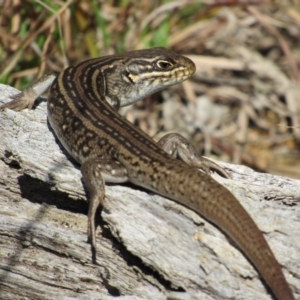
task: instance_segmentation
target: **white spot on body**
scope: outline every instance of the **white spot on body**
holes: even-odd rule
[[[89,151],[89,147],[88,146],[84,146],[83,148],[83,152],[85,152],[85,153]]]

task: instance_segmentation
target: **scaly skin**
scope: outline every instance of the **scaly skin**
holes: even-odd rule
[[[108,179],[105,174],[111,169],[105,166],[114,166],[115,173],[110,175],[117,177],[111,181],[124,181],[129,180],[135,184],[141,186],[172,199],[193,210],[215,224],[233,240],[257,269],[278,300],[293,300],[294,298],[290,288],[277,261],[262,234],[252,219],[238,201],[228,190],[204,173],[198,171],[181,161],[173,158],[159,147],[151,138],[117,113],[119,106],[127,105],[165,87],[187,79],[195,72],[195,66],[192,61],[169,50],[158,48],[154,49],[135,51],[117,55],[88,60],[66,69],[55,79],[51,87],[48,103],[48,115],[50,123],[60,141],[67,150],[82,166],[83,179],[90,196],[90,203],[88,233],[91,242],[95,246],[95,236],[94,219],[97,207],[103,203],[105,194],[104,179]],[[16,108],[16,101],[11,107]]]

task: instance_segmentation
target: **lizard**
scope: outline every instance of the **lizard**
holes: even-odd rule
[[[47,113],[49,122],[60,142],[76,161],[80,162],[83,181],[86,188],[89,201],[87,235],[92,247],[96,248],[95,219],[97,208],[105,206],[105,182],[122,183],[128,181],[173,200],[191,209],[211,222],[231,238],[238,247],[255,267],[278,300],[291,300],[295,299],[278,262],[260,230],[247,212],[230,191],[217,182],[208,173],[197,170],[202,167],[206,172],[208,167],[226,175],[219,167],[202,159],[191,144],[179,134],[170,134],[164,137],[157,143],[140,129],[118,114],[119,106],[126,106],[162,89],[185,80],[194,74],[196,66],[190,59],[165,48],[151,48],[153,49],[138,50],[86,60],[69,67],[57,75],[53,73],[45,75],[22,92],[12,97],[12,101],[3,105],[1,109],[7,108],[18,110],[32,107],[35,99],[51,86],[47,104]]]

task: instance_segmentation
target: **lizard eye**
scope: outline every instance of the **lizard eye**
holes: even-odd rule
[[[159,69],[167,69],[173,66],[173,65],[170,61],[162,60],[158,60],[156,63]]]

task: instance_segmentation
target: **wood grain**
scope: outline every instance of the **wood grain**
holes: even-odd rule
[[[215,227],[193,212],[171,201],[131,186],[107,186],[105,208],[99,216],[97,232],[97,264],[93,264],[90,246],[86,242],[87,204],[79,170],[57,143],[47,123],[45,102],[41,101],[34,110],[18,112],[7,110],[0,112],[0,244],[0,299],[115,299],[115,295],[122,299],[165,299],[169,298],[186,299],[272,299],[257,273],[235,246]],[[261,229],[280,263],[296,297],[300,295],[300,181],[256,172],[242,166],[223,164],[232,175],[233,180],[224,179],[214,174],[214,178],[224,184],[241,202]],[[18,91],[8,86],[0,85],[0,104],[9,101],[8,97]]]

